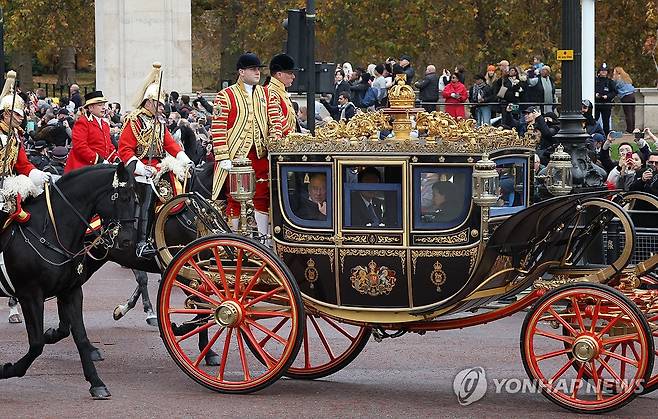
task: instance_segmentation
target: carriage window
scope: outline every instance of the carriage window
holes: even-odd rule
[[[414,171],[414,226],[418,229],[446,229],[460,225],[467,217],[470,209],[471,189],[471,168],[428,168],[416,167]]]
[[[297,167],[284,167],[281,174],[281,179],[283,180],[282,191],[284,198],[285,213],[292,222],[301,226],[323,228],[332,228],[332,179],[330,167],[295,166]]]
[[[402,175],[402,168],[398,166],[343,166],[343,198],[344,202],[343,215],[343,226],[350,228],[364,228],[399,229],[402,225],[402,199],[401,195]]]
[[[491,209],[491,216],[503,215],[515,213],[527,206],[526,195],[527,160],[520,158],[504,158],[496,160],[497,170],[499,174],[499,200]]]

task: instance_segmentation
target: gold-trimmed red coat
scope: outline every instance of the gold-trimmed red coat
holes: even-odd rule
[[[16,174],[28,176],[31,171],[35,168],[28,158],[22,143],[20,139],[23,131],[20,127],[13,127],[14,134],[8,136],[9,128],[4,122],[0,122],[0,175],[4,176],[8,176]]]
[[[267,141],[277,141],[282,137],[281,130],[281,117],[278,106],[272,98],[267,89],[259,85],[254,86],[252,95],[248,95],[242,80],[218,92],[215,100],[210,134],[212,139],[215,162],[240,156],[246,156],[253,146],[259,159],[267,156]],[[222,188],[228,172],[216,165],[213,183],[213,199],[216,199]]]
[[[151,112],[144,108],[139,108],[131,113],[127,116],[119,138],[118,151],[119,158],[127,165],[134,156],[145,164],[150,164],[155,167],[155,163],[160,162],[165,156],[165,151],[175,157],[182,149],[172,136],[164,123],[156,119]]]
[[[273,76],[266,88],[277,105],[281,119],[282,131],[282,136],[284,137],[291,133],[296,132],[297,124],[297,117],[290,98],[284,84]]]
[[[105,160],[112,161],[116,155],[116,150],[110,138],[110,128],[108,123],[101,118],[97,118],[91,114],[86,112],[78,118],[73,127],[72,134],[72,148],[69,154],[64,171],[66,173],[79,168],[100,163]]]

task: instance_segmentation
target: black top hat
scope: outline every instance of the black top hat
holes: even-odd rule
[[[255,67],[261,68],[266,66],[262,64],[259,58],[254,54],[249,52],[241,55],[238,59],[236,66],[238,70],[240,69],[257,68]]]
[[[278,54],[272,58],[269,65],[270,73],[272,75],[277,72],[299,71],[299,69],[295,67],[295,63],[292,57],[286,54]]]
[[[95,91],[85,94],[85,106],[98,103],[105,103],[109,101],[104,97],[104,96],[102,92],[103,91]]]

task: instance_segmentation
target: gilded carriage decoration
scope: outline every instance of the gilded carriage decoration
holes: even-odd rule
[[[352,284],[352,287],[360,293],[372,296],[388,295],[393,289],[396,283],[396,272],[385,266],[378,267],[377,263],[372,259],[368,264],[367,269],[360,265],[352,268],[350,279]]]
[[[314,287],[314,283],[317,281],[318,277],[318,272],[316,268],[315,267],[316,263],[315,262],[311,257],[307,262],[307,266],[304,272],[304,276],[306,280],[310,284],[310,288],[313,289]]]
[[[433,268],[430,279],[433,284],[436,285],[437,292],[441,292],[441,286],[445,284],[447,278],[445,273],[442,268],[442,264],[438,261],[434,263]]]

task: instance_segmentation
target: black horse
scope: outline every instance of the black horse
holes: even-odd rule
[[[141,294],[145,312],[152,312],[152,306],[148,294],[148,277],[146,273],[162,273],[162,269],[156,259],[146,259],[135,257],[134,241],[128,246],[119,248],[113,248],[106,251],[102,249],[93,251],[95,258],[89,258],[86,262],[86,269],[89,277],[98,270],[107,262],[112,261],[133,270],[138,284],[134,292],[127,302],[116,309],[114,314],[115,320],[120,318],[133,308]],[[171,217],[165,225],[165,236],[178,239],[170,244],[184,245],[197,238],[197,232],[195,228],[190,228],[188,222],[196,216],[187,206],[180,212]],[[205,198],[210,198],[212,186],[213,164],[207,164],[198,169],[194,169],[190,183],[189,191],[200,195]],[[60,315],[60,321],[57,329],[47,329],[48,343],[54,343],[68,336],[71,328],[66,317]],[[214,351],[208,351],[205,357],[205,362],[209,365],[219,365],[220,358]],[[208,333],[199,333],[199,347],[201,351],[208,343]],[[103,355],[99,349],[92,347],[91,352],[91,357],[94,361],[103,360]],[[222,223],[222,229],[227,232],[229,227]],[[182,326],[180,334],[186,333],[186,329]],[[61,311],[58,300],[58,310]]]
[[[26,224],[13,224],[0,234],[0,244],[7,269],[0,277],[13,296],[17,297],[23,311],[29,342],[28,353],[17,362],[4,364],[0,370],[0,378],[20,377],[24,375],[31,364],[42,353],[44,345],[51,342],[44,332],[44,300],[51,297],[57,297],[59,316],[68,323],[81,358],[85,379],[91,384],[90,393],[95,398],[106,398],[110,396],[108,389],[98,375],[91,358],[92,345],[87,337],[82,314],[83,296],[81,286],[88,278],[89,247],[85,247],[85,233],[88,227],[88,220],[95,214],[99,214],[105,226],[94,240],[96,245],[123,247],[131,243],[135,235],[135,209],[136,197],[132,167],[127,168],[122,165],[116,166],[103,165],[87,168],[67,174],[38,197],[25,203],[24,207],[32,216]]]

